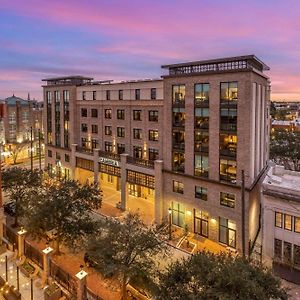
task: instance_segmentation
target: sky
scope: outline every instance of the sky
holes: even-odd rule
[[[42,100],[41,79],[53,76],[74,75],[92,76],[97,80],[111,79],[116,80],[159,78],[165,71],[159,67],[164,64],[241,55],[254,54],[272,68],[267,73],[272,82],[272,100],[300,100],[300,0],[112,0],[0,0],[0,99],[13,95],[27,98],[29,91],[31,98]]]

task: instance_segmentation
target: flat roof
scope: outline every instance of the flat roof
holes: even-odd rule
[[[190,66],[208,64],[222,63],[229,62],[234,62],[244,60],[250,60],[254,62],[260,66],[262,70],[270,70],[270,67],[264,63],[254,55],[245,55],[243,56],[238,56],[221,58],[205,60],[195,61],[180,63],[173,64],[163,65],[161,67],[166,69],[179,67]]]
[[[70,76],[54,77],[42,79],[42,81],[51,81],[68,80],[76,79],[85,80],[91,80],[95,79],[91,77],[87,77],[78,75],[72,75]]]

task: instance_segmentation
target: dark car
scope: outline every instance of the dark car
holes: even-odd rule
[[[4,212],[7,214],[11,216],[15,216],[16,209],[16,205],[15,202],[8,202],[3,205],[4,207]]]

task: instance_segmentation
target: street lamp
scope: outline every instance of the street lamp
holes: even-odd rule
[[[171,242],[172,238],[172,234],[171,219],[172,210],[170,207],[168,210],[168,214],[169,228],[169,239]]]

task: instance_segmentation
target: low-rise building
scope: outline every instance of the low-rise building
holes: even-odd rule
[[[263,236],[262,240],[263,248],[263,260],[269,266],[273,266],[275,271],[284,278],[296,282],[300,284],[300,173],[292,171],[286,170],[281,166],[272,166],[268,172],[263,183],[262,211],[263,229]]]

